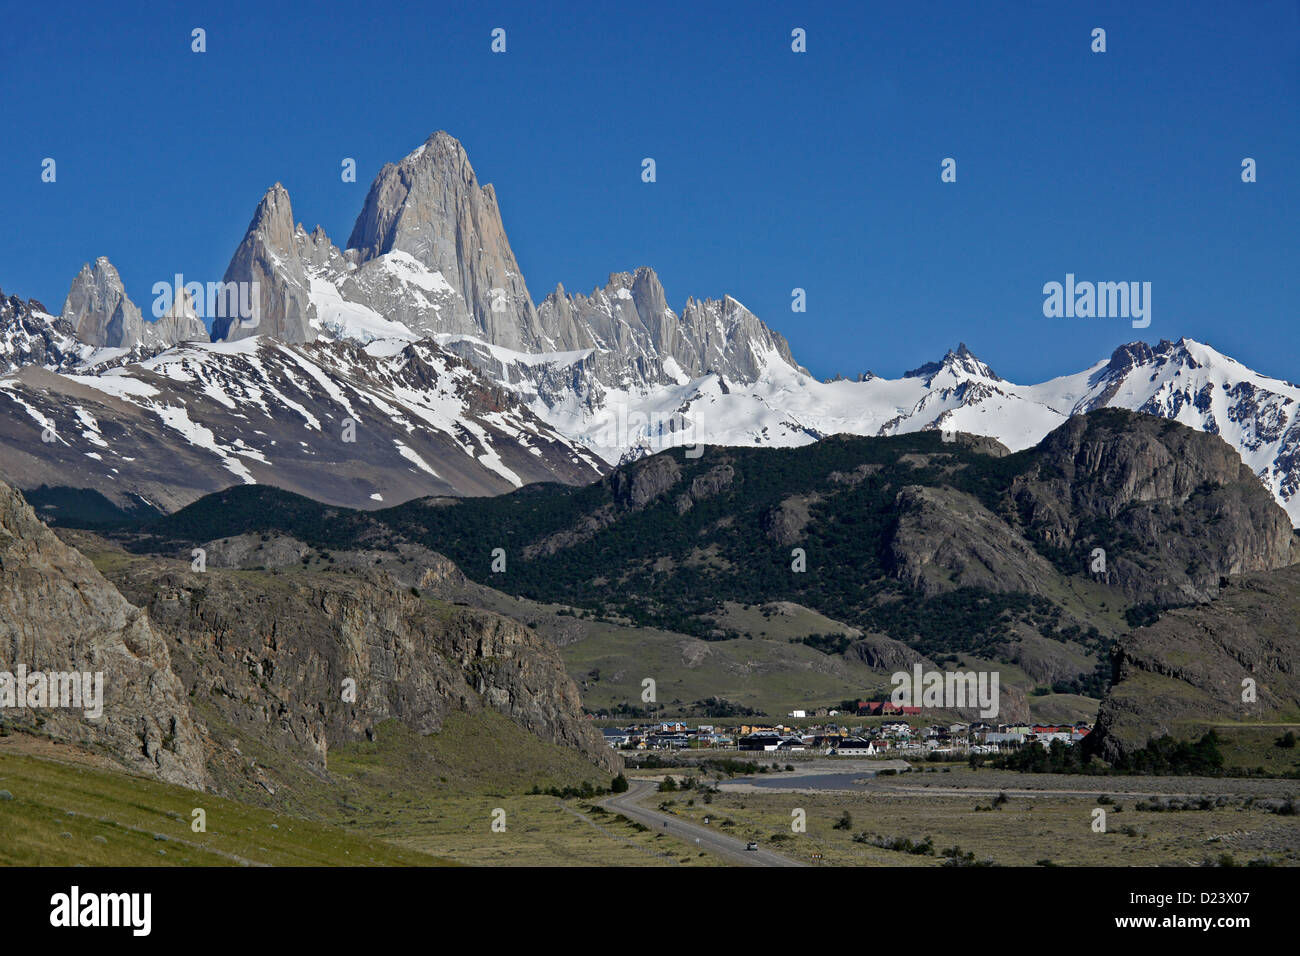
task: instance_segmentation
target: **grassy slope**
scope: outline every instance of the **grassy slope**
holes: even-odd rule
[[[424,738],[391,720],[379,726],[376,742],[361,742],[331,749],[329,767],[338,784],[332,791],[318,793],[317,813],[372,837],[473,865],[709,865],[715,862],[679,844],[586,809],[589,801],[561,799],[528,791],[589,783],[599,787],[608,787],[610,777],[574,752],[539,740],[497,713],[449,715],[442,732]],[[491,825],[497,810],[504,811],[505,832],[494,831]]]
[[[1098,699],[1072,694],[1051,694],[1029,698],[1031,718],[1034,722],[1048,724],[1073,723],[1080,720],[1091,722],[1095,720],[1099,703]]]
[[[587,639],[560,649],[571,675],[582,683],[583,702],[594,710],[622,703],[640,705],[643,678],[656,680],[657,701],[671,709],[675,702],[686,704],[712,697],[724,698],[774,716],[817,703],[830,704],[865,694],[867,688],[885,684],[888,677],[859,663],[829,656],[806,646],[765,639],[709,642],[670,632],[597,623],[589,629]],[[597,681],[590,676],[597,669],[601,675]]]
[[[555,615],[562,606],[531,601],[472,585],[472,602],[526,622],[557,644],[569,674],[579,684],[584,705],[595,712],[621,704],[641,706],[642,679],[654,678],[664,717],[675,714],[674,700],[687,704],[711,697],[724,698],[778,718],[793,710],[838,703],[847,699],[888,699],[891,688],[888,672],[872,669],[852,658],[825,654],[807,646],[789,643],[789,637],[843,632],[846,626],[806,608],[793,607],[794,614],[764,613],[758,606],[725,605],[728,625],[754,637],[727,641],[705,641],[675,632]],[[1095,718],[1098,701],[1075,695],[1052,695],[1030,699],[1034,719],[1057,721]],[[1036,684],[1019,667],[1003,662],[980,663],[971,655],[961,655],[961,667],[990,667],[1000,671],[1002,684],[1028,693]]]
[[[1274,774],[1300,773],[1300,747],[1286,748],[1277,746],[1276,742],[1289,731],[1300,736],[1300,724],[1275,723],[1271,724],[1227,724],[1215,725],[1214,729],[1222,741],[1220,748],[1226,767],[1231,770],[1261,770]],[[1300,784],[1294,788],[1300,792]]]
[[[221,777],[224,790],[240,803],[221,801],[254,817],[278,820],[352,834],[361,846],[377,845],[399,863],[406,860],[429,862],[428,853],[472,865],[505,865],[525,861],[533,865],[713,865],[716,861],[657,833],[646,834],[626,821],[612,820],[583,801],[528,793],[535,787],[609,786],[609,775],[572,750],[543,742],[496,712],[449,715],[440,733],[422,738],[394,720],[379,726],[376,742],[362,742],[330,748],[328,779],[293,763],[240,728],[229,725],[200,695],[190,701],[212,737],[238,742],[242,762],[257,765],[274,785],[273,795],[248,776],[226,771]],[[68,858],[49,851],[48,832],[33,839],[26,859],[0,857],[0,863],[68,863]],[[102,571],[113,571],[111,564],[149,560],[104,547],[87,551]],[[86,863],[171,863],[156,852],[150,831],[145,858],[76,858]],[[507,831],[497,834],[489,826],[495,809],[506,810]],[[214,798],[179,790],[186,808]],[[30,766],[15,767],[14,780],[31,776]],[[88,805],[84,795],[73,795],[68,806]],[[137,778],[136,787],[165,786]],[[350,864],[346,856],[340,860],[300,861]],[[263,572],[242,572],[261,578],[274,578]],[[14,804],[0,803],[1,815]]]
[[[0,865],[124,866],[186,865],[424,866],[446,862],[426,853],[393,845],[325,823],[304,820],[141,777],[14,752],[13,746],[0,747],[0,788],[13,794],[13,800],[0,800]],[[206,832],[196,833],[190,828],[194,808],[206,810]]]
[[[441,733],[422,738],[394,721],[380,725],[377,740],[332,749],[328,779],[279,767],[275,796],[252,784],[232,787],[238,802],[122,773],[105,757],[17,733],[0,740],[0,790],[9,790],[14,800],[0,800],[0,865],[402,865],[434,865],[456,862],[473,865],[714,865],[717,861],[673,839],[641,829],[592,807],[591,801],[528,793],[535,786],[608,785],[608,777],[575,753],[538,740],[499,714],[450,715]],[[207,833],[190,831],[191,811],[198,806],[207,812]],[[260,749],[251,741],[240,743],[244,758],[261,762]],[[505,811],[505,832],[490,827],[497,809]],[[225,735],[230,730],[210,724],[210,731]]]

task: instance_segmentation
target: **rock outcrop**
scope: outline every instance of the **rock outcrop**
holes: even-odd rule
[[[33,365],[65,371],[74,367],[80,358],[80,348],[75,335],[75,327],[67,320],[50,315],[42,303],[34,299],[23,300],[15,295],[6,296],[0,290],[0,375],[24,366]]]
[[[203,574],[190,573],[174,562],[146,562],[126,568],[115,577],[124,592],[140,603],[173,647],[173,665],[187,690],[213,708],[223,723],[255,738],[259,746],[326,769],[330,746],[372,737],[379,722],[395,718],[423,735],[439,731],[448,712],[495,709],[545,741],[577,749],[597,764],[612,770],[621,763],[582,714],[577,688],[567,676],[557,651],[528,628],[499,614],[422,600],[381,573],[292,572],[280,574],[210,570]]]
[[[1291,561],[1292,529],[1288,516],[1230,445],[1217,436],[1195,431],[1175,422],[1118,409],[1101,409],[1070,419],[1046,437],[1038,448],[1035,467],[1015,480],[1008,494],[1009,504],[1024,535],[1048,547],[1087,555],[1094,547],[1105,551],[1105,580],[1136,600],[1171,605],[1209,600],[1217,593],[1221,576],[1280,568]],[[1079,570],[1088,566],[1080,556]]]
[[[796,544],[801,538],[806,527],[812,519],[811,508],[822,501],[822,497],[816,494],[790,495],[763,514],[759,522],[765,534],[778,544],[788,546]]]
[[[140,310],[127,295],[119,273],[108,259],[101,256],[95,260],[93,267],[87,262],[73,281],[64,304],[62,317],[72,325],[79,340],[95,347],[130,348],[143,342],[145,321]]]
[[[52,534],[15,490],[0,484],[0,707],[0,720],[108,753],[130,769],[193,788],[236,795],[238,775],[265,785],[278,768],[288,780],[301,780],[301,768],[319,777],[326,773],[330,746],[374,737],[378,723],[394,718],[422,735],[438,732],[449,713],[496,710],[540,739],[579,751],[598,766],[615,771],[622,762],[583,715],[578,692],[555,649],[528,627],[499,614],[422,598],[383,571],[194,571],[188,563],[159,558],[115,559],[109,583],[84,555]],[[73,709],[4,697],[20,667],[28,673],[102,673],[102,715],[86,700]],[[463,581],[454,565],[438,554],[419,578],[438,588]],[[225,542],[228,559],[246,555],[247,542]],[[287,538],[272,548],[288,561],[294,543]],[[104,543],[83,533],[72,533],[72,540]],[[251,764],[243,751],[264,755]],[[213,721],[224,733],[208,733]]]
[[[266,193],[257,207],[244,236],[222,278],[225,283],[249,283],[249,302],[253,304],[252,283],[256,283],[257,294],[252,316],[242,316],[229,307],[223,311],[237,313],[214,317],[212,339],[217,340],[235,340],[256,335],[265,335],[291,344],[314,341],[316,310],[311,299],[311,285],[299,251],[291,204],[287,190],[277,181]]]
[[[168,649],[143,612],[126,601],[83,555],[62,543],[39,519],[16,491],[0,483],[0,672],[15,674],[21,665],[28,672],[102,674],[102,716],[87,716],[87,708],[18,707],[0,709],[0,720],[39,727],[45,732],[81,745],[105,750],[130,769],[193,788],[202,788],[207,782],[202,730],[193,719],[184,689],[174,673]]]
[[[206,342],[210,340],[209,334],[205,324],[197,313],[189,290],[182,290],[182,296],[174,297],[171,307],[152,323],[145,326],[145,345],[166,347],[185,342]]]
[[[1039,594],[1057,578],[1053,567],[1029,542],[970,495],[952,489],[909,486],[899,492],[895,500],[899,516],[897,526],[889,542],[887,552],[893,573],[898,579],[928,595],[965,587],[978,587],[990,590]]]
[[[619,507],[626,510],[640,510],[681,481],[681,468],[675,456],[671,454],[659,455],[626,469],[617,470],[604,480],[612,492],[614,500]]]
[[[893,672],[902,671],[911,671],[914,665],[919,663],[927,670],[936,669],[936,665],[922,654],[900,641],[878,634],[868,634],[850,644],[846,652],[846,657],[857,659],[871,668]]]
[[[119,273],[106,257],[99,257],[92,266],[85,263],[71,286],[63,308],[62,319],[72,326],[79,341],[96,348],[142,349],[152,353],[184,342],[209,340],[208,330],[184,296],[155,321],[149,321],[127,295]]]
[[[1143,747],[1150,739],[1167,735],[1182,740],[1196,739],[1214,724],[1248,722],[1294,721],[1300,712],[1300,634],[1295,627],[1300,615],[1300,564],[1269,572],[1246,575],[1229,583],[1212,603],[1168,611],[1153,625],[1137,629],[1119,642],[1113,654],[1114,684],[1100,706],[1096,728],[1088,740],[1089,750],[1109,760]]]
[[[374,180],[347,244],[362,264],[395,251],[405,253],[448,281],[457,295],[456,309],[442,317],[447,333],[473,328],[478,336],[491,343],[522,351],[547,351],[528,290],[505,233],[494,188],[490,185],[480,186],[462,144],[446,133],[438,130],[423,145],[396,164],[386,164]]]

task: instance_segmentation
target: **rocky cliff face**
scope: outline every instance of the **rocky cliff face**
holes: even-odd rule
[[[70,322],[50,315],[41,303],[33,299],[23,300],[16,295],[6,296],[0,290],[0,375],[26,365],[35,365],[51,369],[69,370],[81,359],[81,349],[75,337],[75,328]]]
[[[206,327],[186,302],[177,303],[156,321],[149,321],[127,295],[119,273],[106,257],[99,257],[92,266],[85,263],[71,286],[63,308],[62,319],[74,328],[76,338],[81,342],[94,347],[133,349],[155,352],[187,341],[210,341]]]
[[[231,315],[214,317],[213,339],[235,340],[255,335],[266,335],[288,343],[305,343],[316,338],[313,326],[316,316],[305,266],[299,254],[291,204],[287,190],[278,181],[263,197],[223,277],[223,282],[257,283],[258,294],[254,317]]]
[[[1208,600],[1217,593],[1221,576],[1282,567],[1291,561],[1292,529],[1287,515],[1231,447],[1215,435],[1197,432],[1170,421],[1114,409],[1104,409],[1070,419],[1040,443],[1038,464],[1015,481],[1009,493],[1010,506],[1025,534],[1049,547],[1085,555],[1095,547],[1105,551],[1105,580],[1135,599],[1173,605]]]
[[[1185,740],[1197,738],[1215,723],[1295,721],[1300,713],[1300,640],[1295,625],[1300,612],[1300,564],[1271,572],[1247,575],[1232,581],[1213,603],[1168,612],[1153,625],[1135,630],[1117,644],[1113,657],[1115,683],[1100,708],[1096,729],[1088,740],[1089,749],[1109,760],[1145,745],[1150,738],[1166,735]],[[1252,682],[1254,700],[1245,692],[1244,681]]]
[[[63,307],[62,317],[73,326],[80,341],[96,347],[131,347],[143,341],[144,320],[140,310],[127,296],[119,273],[106,257],[99,257],[92,266],[86,263],[73,281]]]
[[[458,297],[452,313],[443,317],[450,331],[469,322],[486,341],[522,351],[545,351],[533,304],[522,274],[507,240],[493,186],[480,186],[461,143],[446,133],[438,130],[423,145],[396,164],[386,164],[375,179],[347,244],[358,252],[362,263],[398,250],[446,279]]]
[[[167,781],[199,789],[207,783],[202,731],[192,717],[184,689],[174,673],[167,645],[156,633],[146,615],[126,601],[79,552],[65,545],[40,522],[18,492],[0,483],[0,672],[15,673],[20,664],[30,672],[83,672],[103,674],[102,717],[87,717],[84,709],[21,708],[0,710],[0,719],[30,726],[39,723],[45,731],[79,744],[106,750],[132,770],[153,774]]]
[[[325,768],[331,746],[372,736],[380,722],[394,718],[423,734],[438,732],[448,712],[493,708],[544,740],[577,749],[608,770],[620,762],[582,715],[578,693],[554,649],[522,624],[492,613],[423,600],[380,573],[234,572],[212,570],[199,575],[148,561],[125,569],[115,578],[125,593],[141,604],[173,647],[173,666],[187,690],[209,702],[227,725],[253,735],[261,746]],[[355,700],[348,699],[348,681],[354,682]]]
[[[643,267],[634,272],[612,273],[604,289],[595,289],[590,296],[566,293],[561,285],[540,304],[538,313],[547,338],[560,351],[596,349],[597,360],[592,370],[598,382],[626,389],[676,383],[712,372],[739,383],[754,382],[774,360],[799,369],[785,338],[772,330],[730,295],[720,300],[688,298],[680,316],[669,307],[662,284],[653,269]]]
[[[963,587],[978,587],[990,590],[1040,594],[1056,585],[1056,575],[1050,563],[1022,536],[971,496],[949,488],[904,487],[895,498],[899,516],[897,527],[887,546],[891,569],[898,579],[930,596]]]
[[[324,774],[331,746],[373,736],[378,723],[393,718],[422,734],[438,732],[448,712],[494,709],[543,740],[575,749],[606,770],[622,764],[582,714],[578,692],[553,648],[523,624],[494,613],[423,599],[382,571],[349,569],[345,572],[191,570],[189,563],[117,554],[110,584],[82,554],[49,531],[15,490],[0,484],[0,673],[85,671],[103,673],[103,716],[86,715],[86,708],[4,707],[0,719],[106,751],[131,769],[193,788],[233,793],[231,774],[248,775],[265,784],[265,771],[241,756],[244,751],[275,755],[262,761],[268,768],[290,764]],[[454,564],[433,554],[419,579],[437,586],[460,578]],[[207,721],[216,720],[227,736],[210,735]]]

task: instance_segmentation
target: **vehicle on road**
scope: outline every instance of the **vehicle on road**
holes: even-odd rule
[[[758,851],[758,843],[752,841],[747,843],[746,848],[747,851]]]

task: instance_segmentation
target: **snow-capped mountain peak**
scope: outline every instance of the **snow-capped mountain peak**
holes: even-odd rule
[[[400,161],[383,166],[371,186],[345,249],[338,248],[319,226],[309,233],[295,221],[288,191],[278,182],[263,195],[223,278],[259,289],[257,322],[215,317],[213,344],[177,345],[199,321],[183,300],[157,323],[143,323],[107,258],[86,265],[73,283],[61,321],[13,298],[0,303],[0,361],[67,373],[57,388],[24,366],[0,381],[14,415],[3,438],[31,447],[31,423],[81,420],[71,406],[92,395],[108,396],[90,417],[110,424],[129,436],[142,411],[159,422],[158,448],[200,450],[219,477],[310,484],[285,447],[312,443],[309,433],[351,418],[386,437],[363,456],[344,448],[331,462],[358,489],[382,475],[387,490],[366,487],[364,502],[425,493],[485,493],[531,479],[585,480],[608,465],[673,444],[799,445],[836,433],[887,435],[934,429],[992,436],[1015,451],[1033,445],[1071,416],[1111,405],[1164,417],[1222,436],[1300,523],[1300,387],[1256,372],[1192,339],[1126,344],[1082,371],[1026,386],[1004,380],[964,344],[896,379],[870,375],[819,382],[797,363],[786,340],[732,296],[687,299],[677,313],[653,268],[613,273],[587,296],[560,286],[535,306],[505,234],[495,189],[480,184],[460,142],[440,131]],[[167,499],[139,458],[111,443],[114,459],[97,446],[32,471],[53,484],[71,480],[60,468],[104,467],[98,483]],[[75,447],[70,423],[46,457]],[[424,447],[438,462],[418,449],[417,432],[444,436]]]
[[[934,386],[944,375],[950,383],[955,384],[971,379],[979,379],[996,382],[1003,381],[989,366],[978,359],[963,341],[955,351],[950,349],[940,361],[927,363],[917,368],[904,373],[904,378],[921,378],[926,380],[927,385]]]

